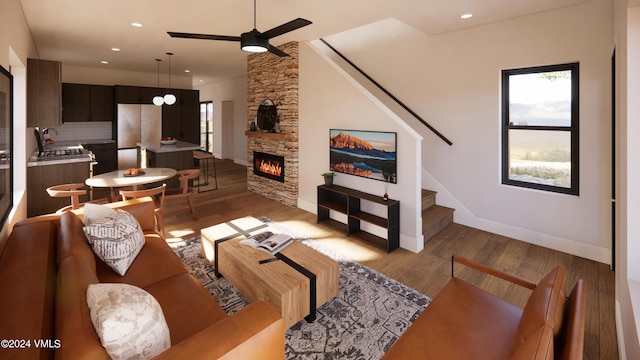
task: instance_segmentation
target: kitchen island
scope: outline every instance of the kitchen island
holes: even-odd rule
[[[193,151],[201,149],[200,145],[177,140],[175,144],[167,145],[162,144],[158,141],[153,143],[137,143],[138,149],[138,163],[140,168],[152,168],[157,167],[168,168],[172,168],[176,170],[181,170],[194,168]],[[167,187],[178,187],[179,185],[177,178],[167,179]]]

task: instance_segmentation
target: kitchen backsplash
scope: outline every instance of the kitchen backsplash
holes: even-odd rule
[[[49,132],[49,136],[52,140],[57,141],[95,140],[112,139],[112,122],[68,122],[56,128],[57,132],[50,130]]]
[[[49,137],[56,142],[78,141],[78,143],[88,140],[103,140],[112,139],[112,122],[70,122],[54,128],[57,130],[57,134],[54,130],[49,131]],[[27,148],[32,150],[28,152],[29,156],[32,152],[37,150],[37,146],[33,133],[33,128],[28,128],[27,131],[26,144]]]

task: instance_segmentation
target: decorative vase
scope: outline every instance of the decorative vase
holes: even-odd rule
[[[329,177],[324,177],[325,185],[328,187],[332,187],[333,183],[333,177],[331,176],[327,176]]]

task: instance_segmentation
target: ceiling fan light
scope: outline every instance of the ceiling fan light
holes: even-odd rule
[[[176,100],[177,100],[175,95],[171,93],[166,93],[168,94],[165,94],[163,99],[164,101],[167,105],[171,105],[175,104]]]
[[[254,53],[268,52],[269,42],[266,38],[259,36],[260,33],[255,29],[250,32],[244,33],[241,36],[241,50]]]
[[[153,99],[153,104],[157,106],[161,106],[163,105],[165,101],[163,97],[159,95],[156,95]]]
[[[267,52],[268,50],[268,49],[261,46],[251,45],[246,45],[241,48],[244,51],[254,53],[258,53]]]

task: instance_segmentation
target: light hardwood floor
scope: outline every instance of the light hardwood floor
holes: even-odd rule
[[[192,219],[186,200],[182,199],[168,202],[164,221],[169,242],[198,235],[202,228],[240,217],[250,215],[257,217],[266,216],[285,225],[300,234],[309,237],[421,292],[434,298],[451,276],[451,255],[457,254],[536,282],[555,266],[563,265],[568,269],[568,287],[572,288],[578,278],[585,279],[588,289],[585,335],[585,359],[618,359],[618,354],[614,312],[614,274],[607,265],[460,225],[453,224],[427,242],[423,251],[419,255],[400,248],[389,254],[379,249],[346,236],[316,223],[316,215],[299,209],[285,206],[246,190],[246,168],[227,160],[217,160],[218,190],[195,194],[194,201],[198,221]],[[496,279],[488,277],[460,267],[456,269],[457,275],[487,290],[523,307],[530,292]]]

